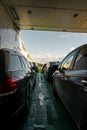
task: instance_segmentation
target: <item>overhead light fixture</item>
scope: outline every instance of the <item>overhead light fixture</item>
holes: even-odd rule
[[[19,18],[14,7],[10,7],[10,11],[15,20],[19,20]]]
[[[72,16],[74,17],[78,17],[79,15],[79,13],[76,13]]]
[[[27,14],[32,14],[32,11],[30,10],[26,11],[29,13]]]
[[[32,30],[34,30],[33,26],[31,29]]]
[[[66,29],[63,29],[63,32],[66,32]]]

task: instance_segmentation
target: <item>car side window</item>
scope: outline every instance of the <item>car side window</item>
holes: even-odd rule
[[[87,70],[87,48],[83,48],[85,49],[81,49],[76,59],[75,63],[73,67],[74,70]]]
[[[17,69],[21,69],[21,64],[20,59],[18,55],[11,55],[10,58],[10,63],[9,68],[10,70]]]
[[[23,57],[22,56],[23,67],[28,68],[28,65],[25,58]]]
[[[63,61],[61,65],[61,69],[63,70],[67,70],[70,69],[72,62],[73,59],[76,53],[76,51],[75,51],[71,53],[63,60]]]
[[[26,59],[25,59],[28,66],[29,69],[31,67],[29,61]]]
[[[28,60],[28,64],[31,69],[31,64]]]

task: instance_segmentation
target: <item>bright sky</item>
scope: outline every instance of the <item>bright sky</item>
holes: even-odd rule
[[[59,57],[63,57],[68,54],[71,50],[79,46],[87,43],[87,33],[79,33],[63,32],[47,31],[40,31],[28,30],[25,30],[21,31],[22,40],[23,40],[27,49],[32,56],[38,59],[45,58],[51,60],[56,58],[57,60],[58,58]]]

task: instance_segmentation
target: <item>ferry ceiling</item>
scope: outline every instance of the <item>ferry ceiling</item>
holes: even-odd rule
[[[5,28],[10,29],[14,27],[15,29],[20,30],[36,30],[53,31],[57,31],[76,32],[87,32],[87,0],[1,0],[0,3],[0,28],[3,29]]]

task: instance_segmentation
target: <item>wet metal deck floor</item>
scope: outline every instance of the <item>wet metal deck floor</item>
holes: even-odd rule
[[[17,125],[15,125],[15,122],[13,126],[15,130],[77,130],[77,129],[73,121],[64,107],[60,100],[55,98],[53,95],[52,89],[51,85],[47,83],[44,79],[43,75],[40,73],[38,73],[36,79],[36,84],[32,92],[30,100],[30,110],[28,114],[24,117],[21,116],[21,118],[25,118],[21,120],[23,121],[17,121]]]
[[[30,116],[29,124],[31,124],[31,128],[30,126],[29,130],[33,130],[34,128],[36,130],[36,128],[47,130],[57,130],[58,126],[58,118],[56,110],[54,106],[53,101],[54,100],[53,95],[50,94],[47,89],[45,81],[42,75],[40,74],[37,75],[37,76],[35,89],[33,93],[31,101]]]

